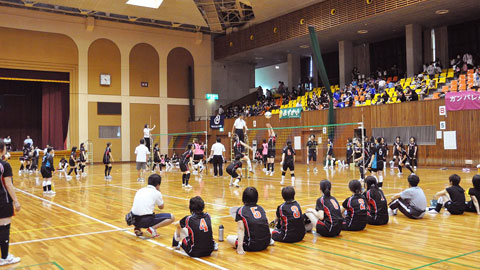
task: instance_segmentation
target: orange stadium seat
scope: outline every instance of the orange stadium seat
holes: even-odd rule
[[[449,92],[449,86],[446,85],[442,87],[442,92],[444,93]]]

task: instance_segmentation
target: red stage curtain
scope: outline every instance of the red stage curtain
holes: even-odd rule
[[[61,83],[42,83],[42,145],[44,146],[47,144],[51,145],[56,149],[66,149],[66,139],[68,130],[69,110],[69,85]]]

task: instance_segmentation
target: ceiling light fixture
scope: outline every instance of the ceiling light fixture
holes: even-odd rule
[[[300,45],[299,47],[303,49],[309,48],[311,46],[307,45]]]
[[[161,4],[162,4],[163,0],[128,0],[126,3],[126,4],[138,6],[150,8],[158,9]]]
[[[258,57],[258,56],[254,58],[257,60],[263,60],[265,58],[261,57]]]
[[[360,34],[364,34],[368,33],[368,30],[362,29],[363,30],[358,30],[357,33]]]
[[[439,15],[443,15],[449,13],[449,10],[436,10],[435,13]]]
[[[280,68],[277,64],[275,67],[275,69],[279,69]]]

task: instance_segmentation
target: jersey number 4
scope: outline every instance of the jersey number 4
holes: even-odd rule
[[[292,205],[291,210],[293,213],[294,218],[299,218],[301,217],[300,212],[297,206],[293,206]]]
[[[261,217],[261,212],[257,211],[257,207],[251,207],[250,209],[254,218],[256,219],[260,219]]]
[[[203,231],[204,232],[208,232],[209,230],[207,225],[205,219],[202,218],[200,221],[199,229]]]

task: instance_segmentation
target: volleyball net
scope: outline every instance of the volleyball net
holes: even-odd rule
[[[158,143],[161,146],[160,149],[161,154],[166,154],[170,156],[174,154],[179,156],[186,151],[187,145],[191,144],[195,141],[202,145],[205,150],[205,156],[208,151],[208,136],[206,131],[201,131],[199,132],[188,132],[180,133],[158,134],[152,134],[152,150],[154,145]],[[166,139],[166,146],[160,143]]]
[[[308,148],[307,143],[311,135],[315,135],[314,140],[317,144],[316,149],[319,163],[325,160],[328,150],[328,138],[333,145],[333,158],[338,161],[343,161],[347,164],[347,151],[353,151],[353,143],[357,140],[363,141],[365,136],[364,126],[361,121],[356,123],[348,123],[304,126],[282,127],[273,127],[276,137],[276,161],[281,160],[281,151],[289,140],[296,152],[296,160],[302,163],[306,163],[308,152]],[[268,128],[250,128],[246,137],[247,144],[254,148],[254,153],[249,153],[249,157],[252,159],[259,157],[263,148],[262,144],[268,141],[269,136],[268,132]],[[231,147],[234,144],[232,140]],[[231,151],[233,157],[233,151]]]

